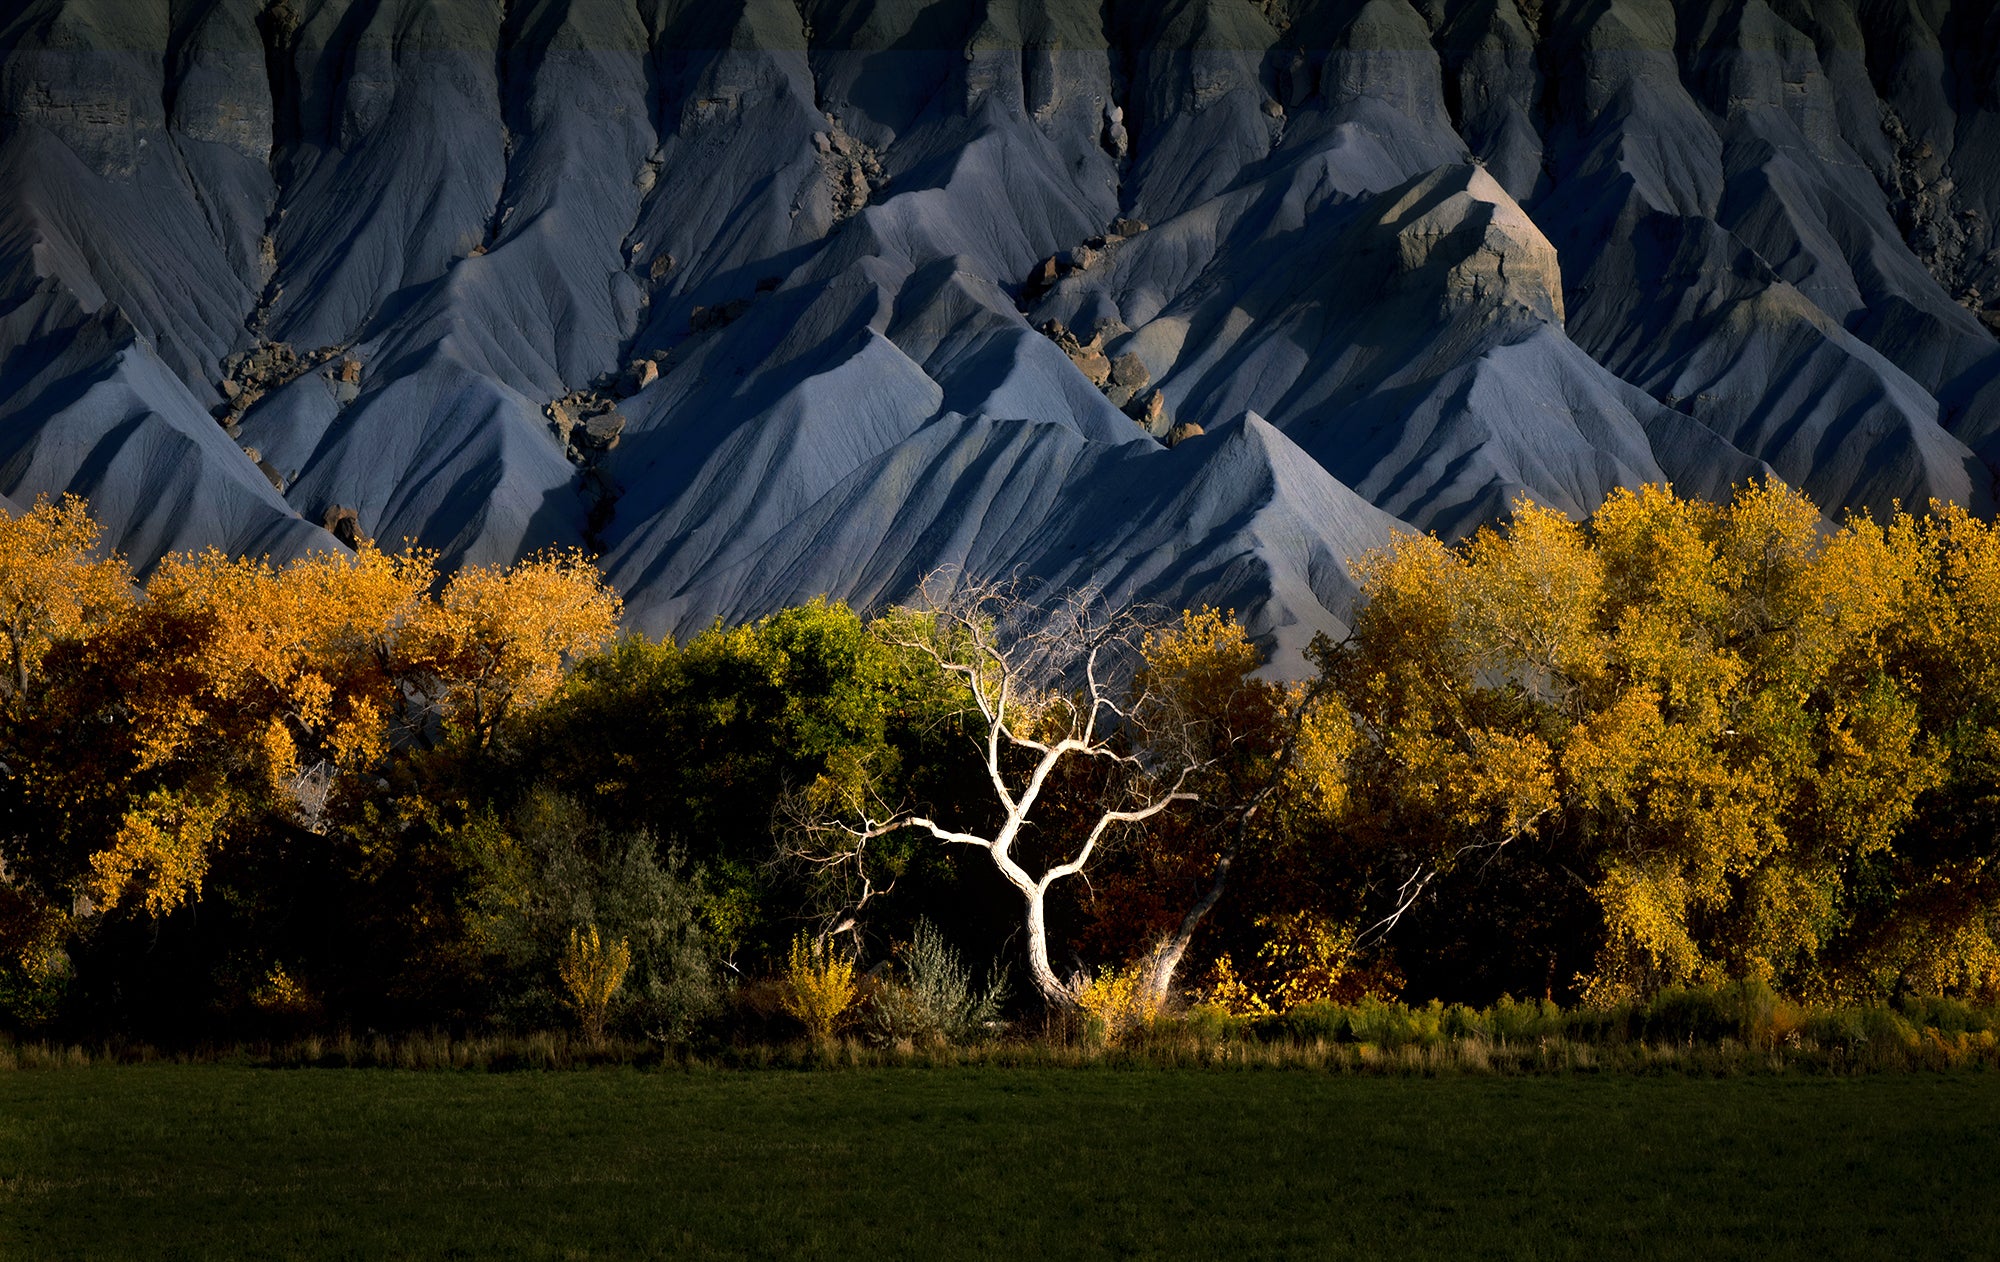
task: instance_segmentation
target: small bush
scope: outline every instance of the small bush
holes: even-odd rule
[[[505,821],[489,815],[467,831],[477,858],[468,921],[497,982],[494,1009],[501,1024],[518,1032],[551,1027],[575,1011],[558,970],[571,933],[595,925],[604,937],[624,940],[630,952],[629,968],[612,1015],[622,1034],[642,1034],[670,1047],[685,1044],[727,999],[715,942],[704,925],[705,877],[674,847],[660,847],[650,834],[607,829],[576,801],[538,785]]]
[[[1486,1012],[1486,1023],[1490,1037],[1496,1040],[1519,1044],[1532,1043],[1564,1034],[1567,1022],[1563,1011],[1549,999],[1517,1001],[1510,996],[1504,996]]]
[[[1643,1010],[1629,1001],[1608,1006],[1580,1008],[1563,1015],[1563,1028],[1567,1037],[1599,1044],[1626,1043],[1643,1035]]]
[[[1993,1028],[1990,1016],[1954,998],[1939,996],[1928,997],[1910,996],[1902,1000],[1901,1009],[1908,1022],[1918,1028],[1935,1029],[1944,1034],[1978,1033]]]
[[[1491,1022],[1485,1013],[1462,1004],[1454,1004],[1445,1008],[1443,1015],[1443,1026],[1446,1036],[1451,1039],[1471,1039],[1488,1040],[1492,1039]]]
[[[1229,1016],[1256,1018],[1273,1015],[1271,1006],[1236,970],[1232,957],[1226,951],[1216,958],[1204,985],[1198,988],[1193,996],[1196,1006],[1215,1009]]]
[[[1225,1008],[1214,1004],[1200,1004],[1188,1009],[1183,1018],[1187,1033],[1199,1043],[1209,1045],[1220,1043],[1230,1038],[1248,1023],[1244,1018],[1237,1017]]]
[[[1861,1009],[1835,1009],[1812,1013],[1804,1021],[1801,1032],[1803,1037],[1821,1048],[1850,1053],[1865,1045],[1868,1039]]]
[[[1077,1003],[1092,1034],[1106,1042],[1115,1042],[1135,1032],[1149,1028],[1161,1015],[1161,1006],[1145,983],[1146,973],[1144,964],[1125,969],[1106,969],[1077,992]]]
[[[1330,1001],[1321,1000],[1297,1005],[1285,1012],[1280,1022],[1280,1029],[1303,1042],[1336,1042],[1348,1039],[1350,1032],[1350,1018],[1347,1008]]]
[[[1422,1009],[1365,997],[1349,1010],[1348,1022],[1351,1035],[1356,1041],[1386,1049],[1435,1046],[1444,1040],[1444,1005],[1435,1000]]]
[[[1907,1051],[1916,1049],[1922,1041],[1917,1030],[1899,1014],[1887,1008],[1871,1007],[1861,1010],[1861,1026],[1868,1044],[1882,1050],[1895,1049]]]
[[[587,1039],[594,1045],[603,1042],[605,1022],[612,1002],[624,980],[632,959],[629,945],[622,937],[606,943],[593,923],[586,934],[571,928],[568,944],[559,966],[559,975],[566,990],[569,1003],[576,1015]]]
[[[815,948],[802,933],[793,941],[784,976],[783,1002],[785,1010],[802,1024],[815,1044],[830,1044],[834,1033],[856,998],[853,961],[837,957],[823,948]]]
[[[1804,1026],[1805,1011],[1778,994],[1763,980],[1749,980],[1737,983],[1730,988],[1739,1003],[1740,1037],[1750,1046],[1767,1050],[1796,1039]]]
[[[1646,1037],[1657,1042],[1680,1043],[1713,1042],[1729,1033],[1733,1024],[1712,991],[1669,986],[1654,995],[1646,1007],[1643,1021]]]
[[[996,967],[983,988],[975,988],[959,954],[927,919],[919,919],[902,954],[904,980],[887,982],[871,999],[867,1019],[870,1039],[883,1045],[907,1042],[913,1045],[952,1043],[979,1033],[997,1017],[1006,996],[1005,978]]]

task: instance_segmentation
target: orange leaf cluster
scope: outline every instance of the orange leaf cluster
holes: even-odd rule
[[[71,498],[0,518],[0,622],[12,650],[9,695],[22,784],[60,818],[75,818],[84,855],[72,878],[76,893],[103,910],[132,901],[158,916],[199,896],[212,854],[252,820],[322,833],[360,806],[396,750],[458,740],[483,749],[516,714],[552,696],[574,659],[601,649],[615,633],[621,603],[580,553],[544,554],[510,567],[471,567],[439,584],[434,555],[415,549],[392,556],[365,542],[353,553],[328,550],[283,564],[210,552],[166,557],[140,590],[119,558],[98,556],[98,531],[81,501]]]

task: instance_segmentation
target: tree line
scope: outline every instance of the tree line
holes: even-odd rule
[[[582,1027],[681,1042],[832,1031],[858,1007],[883,1038],[951,1037],[1012,1015],[1142,1023],[1183,1004],[1245,1016],[1383,997],[1484,1005],[1504,995],[1599,1006],[1743,980],[1816,1004],[2000,993],[2000,536],[1955,506],[1830,525],[1800,493],[1764,482],[1715,505],[1656,487],[1615,491],[1585,523],[1523,500],[1507,521],[1456,543],[1409,534],[1354,564],[1366,598],[1347,636],[1317,638],[1304,662],[1268,663],[1231,613],[1113,608],[1099,597],[935,575],[906,604],[869,616],[827,599],[679,642],[618,633],[620,600],[585,556],[564,552],[440,575],[433,553],[360,548],[278,564],[211,553],[167,557],[139,582],[73,497],[0,518],[0,862],[0,1021],[10,1028],[196,1040],[292,1031]]]

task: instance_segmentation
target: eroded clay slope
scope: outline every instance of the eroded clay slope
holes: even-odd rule
[[[1404,526],[1462,534],[1526,496],[1584,513],[1611,487],[1659,480],[1711,496],[1768,470],[1839,509],[1949,499],[1990,510],[2000,439],[2000,17],[1965,0],[972,0],[24,0],[0,25],[0,494],[85,493],[136,560],[205,544],[280,555],[341,546],[323,526],[352,509],[363,532],[485,562],[560,543],[598,550],[646,630],[683,631],[827,592],[866,604],[896,599],[937,566],[1106,586],[1122,597],[1239,608],[1288,664],[1313,630],[1339,630],[1356,597],[1344,563]]]

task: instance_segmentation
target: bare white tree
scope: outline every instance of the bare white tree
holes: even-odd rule
[[[1053,888],[1086,870],[1115,828],[1143,822],[1196,795],[1187,786],[1201,766],[1196,746],[1170,725],[1148,725],[1140,720],[1154,708],[1133,691],[1145,622],[1132,611],[1113,609],[1094,591],[1074,592],[1051,601],[1030,601],[1006,584],[957,583],[943,571],[927,579],[919,606],[895,610],[877,624],[877,634],[907,654],[915,667],[934,670],[958,687],[991,796],[981,813],[998,824],[956,826],[877,797],[840,817],[794,818],[788,847],[799,861],[827,868],[866,869],[870,844],[893,833],[915,829],[940,842],[982,849],[1023,900],[1029,972],[1038,994],[1053,1007],[1073,1007],[1083,980],[1060,977],[1053,963],[1047,908]],[[1054,777],[1074,763],[1094,764],[1102,773],[1100,794],[1067,846],[1041,835],[1032,848],[1022,844]],[[1027,849],[1045,852],[1040,862],[1023,858]],[[856,884],[865,894],[875,892],[873,884]],[[849,929],[849,916],[834,922]]]

